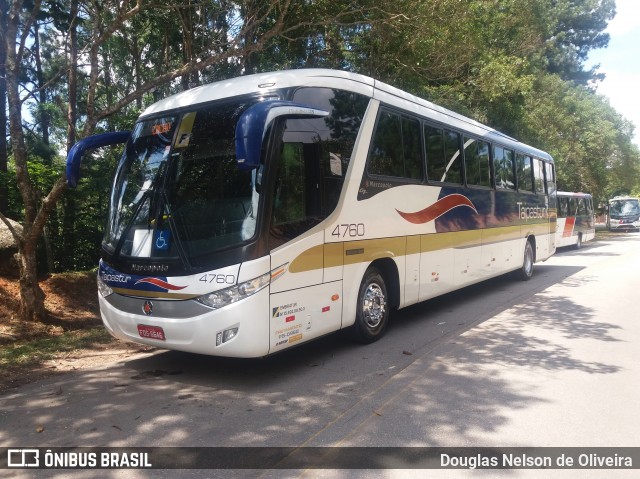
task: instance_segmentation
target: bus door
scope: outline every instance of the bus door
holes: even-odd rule
[[[558,216],[556,206],[557,206],[555,173],[553,164],[546,162],[541,162],[544,166],[544,175],[546,198],[547,213],[548,217],[549,233],[548,237],[549,245],[549,253],[550,255],[554,253],[556,249],[557,218]]]
[[[269,232],[269,239],[271,254],[271,266],[275,279],[271,285],[270,308],[270,353],[338,329],[341,323],[342,301],[341,244],[332,249],[332,245],[325,245],[324,230],[312,231],[325,217],[324,201],[326,194],[323,181],[321,149],[317,143],[301,141],[284,142],[279,160],[273,193]],[[305,138],[300,132],[296,132],[295,139]],[[340,249],[340,255],[331,255],[336,248]]]

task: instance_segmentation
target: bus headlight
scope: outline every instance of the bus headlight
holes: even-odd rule
[[[256,293],[268,285],[271,279],[271,272],[263,275],[243,283],[221,290],[200,296],[196,300],[205,305],[214,309],[218,309],[246,298]]]
[[[109,286],[101,279],[100,274],[98,274],[97,277],[97,286],[99,294],[103,297],[106,297],[112,294],[113,294],[113,289]]]

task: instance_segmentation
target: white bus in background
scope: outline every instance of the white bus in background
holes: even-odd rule
[[[556,247],[574,246],[577,250],[581,248],[583,243],[591,240],[595,238],[595,220],[592,196],[585,193],[567,192],[557,191],[557,218],[556,241]]]
[[[640,229],[640,199],[628,196],[618,196],[609,200],[607,215],[607,227],[609,231],[620,230],[636,230]]]
[[[131,132],[109,133],[81,140],[68,154],[67,177],[72,186],[78,181],[82,152],[88,148],[126,142],[124,153],[116,171],[98,276],[100,308],[105,327],[116,337],[159,347],[220,356],[261,357],[347,327],[359,342],[373,342],[385,332],[391,311],[514,270],[525,280],[532,276],[534,262],[545,260],[555,252],[555,168],[550,155],[460,115],[368,77],[334,70],[295,70],[245,76],[199,87],[162,100],[145,109]]]

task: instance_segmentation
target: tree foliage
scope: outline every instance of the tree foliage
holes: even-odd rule
[[[144,107],[168,95],[209,82],[255,72],[304,67],[329,67],[367,74],[468,115],[549,152],[556,158],[559,185],[562,189],[589,191],[602,201],[615,191],[640,191],[640,154],[633,142],[633,125],[620,116],[593,87],[601,77],[596,69],[584,69],[590,51],[607,46],[606,26],[615,13],[614,0],[398,0],[390,3],[371,0],[319,0],[311,2],[240,0],[0,0],[0,96],[8,101],[8,118],[0,118],[0,124],[8,127],[10,144],[0,143],[0,219],[20,219],[24,232],[12,231],[20,248],[21,266],[22,318],[39,320],[45,313],[37,282],[37,272],[82,269],[93,266],[97,260],[111,178],[118,158],[103,151],[100,161],[86,162],[84,179],[76,191],[67,191],[61,174],[67,149],[77,140],[96,132],[128,130]]]

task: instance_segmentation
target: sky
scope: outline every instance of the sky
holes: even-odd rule
[[[635,124],[635,133],[634,142],[640,146],[640,0],[616,0],[616,15],[605,31],[611,35],[608,48],[592,51],[589,55],[587,65],[600,64],[599,72],[603,73],[607,76],[604,81],[599,84],[597,91],[603,95],[609,98],[610,104],[623,116]]]

